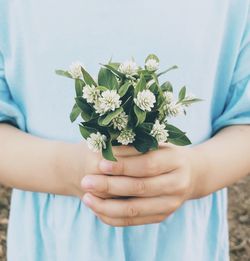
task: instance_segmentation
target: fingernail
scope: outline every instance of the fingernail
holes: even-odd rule
[[[86,193],[83,197],[83,201],[86,205],[91,206],[92,202],[91,197],[87,194]]]
[[[112,162],[106,160],[102,160],[99,165],[99,167],[101,171],[111,173],[112,171],[113,166]]]
[[[94,188],[95,184],[93,178],[89,176],[85,176],[82,180],[82,184],[83,188],[89,189]]]

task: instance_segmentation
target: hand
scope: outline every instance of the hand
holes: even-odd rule
[[[83,142],[72,144],[67,144],[63,143],[58,149],[60,155],[58,165],[60,169],[55,171],[59,173],[60,180],[63,180],[64,187],[66,187],[64,195],[72,195],[77,197],[82,198],[85,192],[81,186],[81,180],[86,176],[95,176],[103,174],[99,167],[99,163],[103,158],[101,153],[96,153],[91,151],[87,146],[86,142],[82,141]],[[119,146],[119,148],[115,147],[113,150],[114,154],[119,157],[123,157],[139,155],[140,153],[132,147],[126,146]],[[104,198],[114,198],[117,196],[106,193],[108,192],[94,191],[95,195]]]
[[[82,181],[82,185],[85,191],[89,191],[84,195],[83,200],[96,214],[104,223],[114,226],[124,226],[139,225],[153,223],[158,223],[162,221],[181,206],[186,200],[194,197],[194,192],[198,178],[193,165],[192,148],[163,144],[159,150],[149,152],[141,155],[124,157],[124,156],[118,157],[118,162],[112,162],[104,160],[100,161],[99,168],[103,175],[87,175]],[[96,196],[96,193],[100,193],[121,197],[120,199],[106,199]]]

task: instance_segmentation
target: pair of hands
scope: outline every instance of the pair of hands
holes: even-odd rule
[[[158,223],[162,221],[181,206],[186,200],[195,198],[198,177],[194,164],[195,158],[191,147],[182,147],[166,144],[162,144],[158,150],[152,151],[145,154],[139,154],[133,147],[123,146],[114,148],[115,154],[118,160],[117,162],[113,162],[102,159],[101,155],[85,151],[89,155],[85,158],[84,165],[85,174],[81,181],[81,192],[78,193],[86,205],[105,223],[114,226],[128,226]]]

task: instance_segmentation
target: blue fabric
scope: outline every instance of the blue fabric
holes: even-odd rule
[[[250,27],[249,0],[235,1],[231,0],[189,1],[151,0],[104,1],[92,0],[52,1],[46,0],[42,1],[0,0],[0,122],[6,121],[31,134],[46,138],[75,142],[81,140],[77,126],[71,124],[68,117],[73,103],[74,89],[71,81],[54,75],[54,69],[65,68],[74,60],[81,60],[92,74],[97,74],[98,64],[106,62],[112,56],[114,60],[122,61],[132,56],[141,64],[148,53],[156,53],[161,59],[161,65],[167,67],[176,64],[181,68],[177,71],[169,73],[163,80],[168,79],[173,82],[176,92],[182,85],[187,84],[189,90],[205,101],[190,108],[186,117],[180,117],[172,122],[186,130],[194,145],[202,142],[226,126],[234,124],[250,124]],[[8,236],[8,261],[15,261],[107,261],[181,261],[185,260],[200,261],[224,261],[228,259],[227,191],[224,189],[203,198],[186,202],[181,208],[161,223],[124,228],[112,227],[102,223],[78,198],[39,193],[26,192],[14,189],[12,197]]]

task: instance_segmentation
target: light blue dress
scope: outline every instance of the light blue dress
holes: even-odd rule
[[[54,70],[60,68],[67,68],[70,63],[80,59],[91,73],[96,74],[100,63],[106,63],[112,55],[113,60],[123,61],[133,56],[141,65],[148,53],[156,53],[161,59],[161,69],[176,64],[181,68],[165,77],[174,83],[176,91],[185,84],[190,91],[205,101],[190,108],[187,116],[179,117],[174,123],[186,131],[194,144],[202,142],[210,137],[223,127],[235,124],[250,124],[250,0],[173,1],[167,0],[128,0],[124,1],[110,0],[105,1],[91,0],[60,0],[48,1],[0,0],[0,122],[8,121],[25,131],[41,137],[75,142],[81,140],[77,125],[70,124],[69,113],[73,104],[74,90],[72,81],[55,75]],[[26,192],[14,189],[13,193],[8,234],[8,261],[203,261],[224,261],[229,259],[227,212],[227,193],[225,189],[200,199],[187,201],[182,207],[160,224],[154,224],[131,227],[112,227],[102,223],[78,198],[39,193]]]

